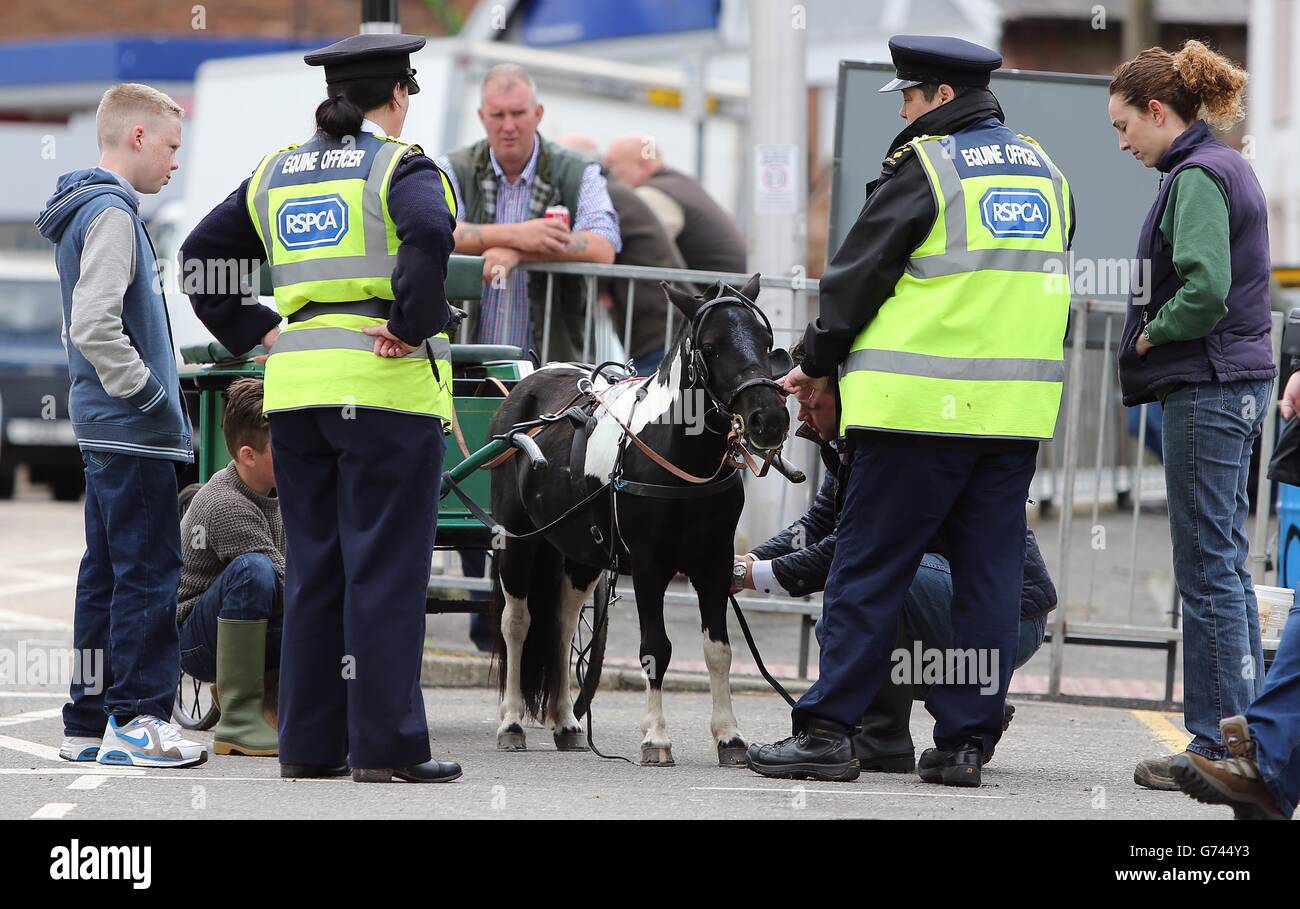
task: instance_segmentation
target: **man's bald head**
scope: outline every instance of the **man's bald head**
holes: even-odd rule
[[[553,140],[558,144],[597,159],[600,158],[599,147],[593,138],[585,134],[577,133],[563,133]]]
[[[619,137],[611,142],[606,152],[605,163],[608,170],[625,182],[635,187],[643,184],[665,165],[654,137],[641,133],[630,133]]]

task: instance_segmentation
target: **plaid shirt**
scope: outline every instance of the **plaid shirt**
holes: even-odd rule
[[[527,351],[532,345],[527,275],[521,267],[511,271],[503,289],[485,286],[481,304],[478,331],[475,343],[509,344]],[[592,163],[585,170],[581,181],[577,209],[572,215],[572,231],[589,232],[608,240],[617,254],[622,247],[617,216],[609,196],[606,181],[598,164]],[[498,179],[495,224],[519,223],[528,219],[532,185],[538,163],[540,144],[535,140],[532,156],[517,180],[513,183],[506,179],[493,150],[489,152],[490,161]],[[450,178],[456,197],[458,210],[464,210],[461,192],[449,159],[444,155],[435,162]]]

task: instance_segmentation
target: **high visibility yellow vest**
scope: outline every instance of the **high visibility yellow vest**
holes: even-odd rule
[[[355,406],[439,417],[447,428],[453,408],[449,337],[442,332],[403,358],[385,358],[374,355],[374,338],[363,333],[363,328],[386,323],[387,302],[393,301],[392,274],[400,241],[388,209],[388,188],[398,161],[414,145],[363,131],[345,142],[319,132],[311,141],[265,156],[249,181],[246,204],[264,246],[278,310],[286,318],[311,305],[310,316],[284,325],[265,366],[264,409],[266,413],[310,407]],[[444,173],[444,197],[453,216],[456,210],[454,195]]]
[[[938,209],[927,237],[913,252],[893,294],[858,335],[841,370],[842,430],[861,428],[965,437],[1051,439],[1059,410],[1064,374],[1063,343],[1071,296],[1065,260],[1070,227],[1070,190],[1065,178],[1036,141],[1000,126],[971,129],[949,136],[924,136],[909,143],[930,183]]]

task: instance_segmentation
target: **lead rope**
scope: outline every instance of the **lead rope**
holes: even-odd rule
[[[605,594],[605,608],[602,613],[597,626],[593,630],[592,638],[579,653],[576,662],[576,673],[578,677],[579,690],[585,690],[587,671],[589,667],[589,655],[594,643],[607,627],[609,613],[618,597],[616,593],[617,573],[610,571],[607,575],[607,582]],[[605,754],[598,749],[594,741],[594,701],[596,692],[592,691],[588,700],[585,713],[586,738],[590,751],[600,758],[608,760],[617,760],[634,765],[632,760],[620,755],[613,754],[609,755]]]
[[[768,683],[787,703],[792,708],[796,707],[796,702],[783,686],[769,673],[763,661],[744,616],[734,595],[727,594],[736,615],[744,636],[761,674]]]

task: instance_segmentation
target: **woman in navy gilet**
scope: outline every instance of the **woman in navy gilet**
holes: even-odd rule
[[[1211,127],[1227,129],[1244,117],[1242,93],[1248,75],[1198,41],[1188,41],[1176,54],[1154,47],[1118,67],[1110,86],[1109,115],[1121,148],[1161,174],[1157,195],[1139,235],[1140,280],[1133,287],[1118,359],[1125,406],[1159,401],[1163,409],[1163,446],[1175,579],[1182,602],[1185,724],[1193,736],[1186,751],[1210,760],[1227,756],[1219,721],[1243,713],[1260,690],[1263,672],[1257,607],[1247,563],[1247,482],[1252,449],[1270,405],[1276,371],[1272,355],[1266,198],[1247,160],[1213,134]],[[1149,788],[1178,789],[1173,773],[1174,755],[1140,761],[1134,781]]]

